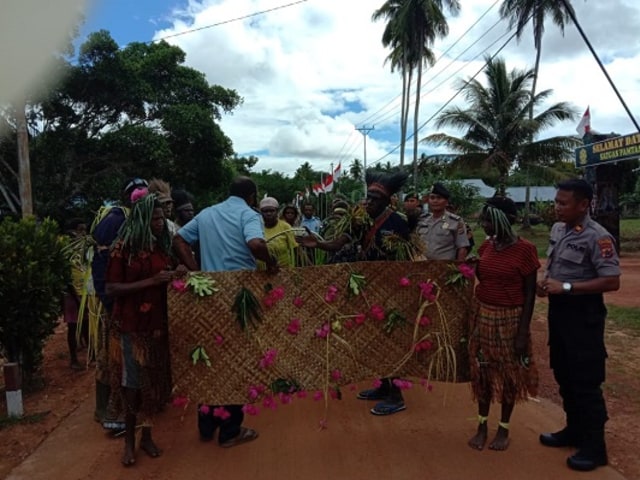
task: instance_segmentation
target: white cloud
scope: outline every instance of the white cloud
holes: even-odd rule
[[[265,14],[170,38],[169,42],[179,45],[187,54],[187,64],[205,73],[209,82],[237,90],[245,102],[232,115],[223,117],[221,125],[240,155],[256,154],[260,159],[255,169],[269,169],[292,173],[302,162],[309,161],[315,168],[327,170],[341,159],[346,168],[353,159],[363,157],[363,137],[355,128],[361,126],[376,126],[367,138],[367,157],[370,164],[380,158],[397,164],[398,152],[386,155],[400,143],[398,127],[401,81],[398,73],[391,73],[381,41],[384,22],[371,22],[371,14],[383,1],[312,0]],[[573,25],[567,25],[564,38],[551,22],[547,21],[538,89],[554,89],[553,102],[570,101],[581,112],[591,104],[593,126],[602,131],[630,132],[633,126]],[[420,124],[424,123],[455,94],[455,80],[471,76],[481,68],[483,54],[495,52],[506,39],[506,21],[496,25],[499,3],[482,19],[478,20],[495,1],[477,0],[471,5],[463,3],[460,16],[449,19],[450,35],[435,46],[437,56],[451,46],[451,50],[424,77]],[[638,64],[638,39],[635,30],[640,14],[640,7],[632,0],[611,0],[605,3],[574,1],[574,5],[579,19],[597,50],[607,62],[608,71],[633,111],[640,103],[634,66]],[[192,1],[187,8],[176,13],[172,28],[156,32],[156,39],[284,5],[282,0],[205,0],[201,3]],[[525,32],[520,42],[511,42],[501,54],[510,68],[531,68],[535,59],[531,32]],[[572,134],[576,125],[565,124],[548,133]],[[419,133],[420,138],[436,130],[429,122]],[[452,45],[477,20],[477,25],[456,44]],[[420,151],[430,150],[422,145]]]

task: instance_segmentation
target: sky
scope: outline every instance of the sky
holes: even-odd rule
[[[186,65],[205,73],[208,82],[236,90],[245,101],[230,115],[223,116],[221,126],[239,155],[255,155],[260,159],[254,170],[269,169],[291,175],[304,161],[325,172],[340,163],[345,171],[354,158],[363,159],[366,150],[367,166],[378,162],[399,164],[401,76],[384,61],[389,53],[380,43],[384,22],[372,22],[371,16],[384,0],[136,0],[96,0],[86,5],[80,41],[93,31],[107,29],[121,47],[133,42],[164,39],[186,51]],[[579,117],[547,130],[545,136],[574,134],[580,116],[589,105],[593,128],[600,132],[632,133],[636,129],[574,25],[568,25],[563,38],[560,30],[547,19],[543,43],[538,90],[553,89],[547,105],[561,101],[572,103]],[[510,36],[508,23],[498,19],[499,0],[463,0],[459,16],[449,18],[449,35],[435,43],[436,64],[423,75],[419,138],[441,131],[458,135],[456,131],[436,128],[433,118],[446,105],[465,105],[455,86],[481,70],[485,55],[494,55]],[[605,2],[573,0],[578,20],[628,106],[640,122],[640,57],[640,36],[636,35],[640,20],[640,3],[635,0],[609,0]],[[509,69],[533,68],[535,58],[532,29],[526,29],[520,41],[512,40],[500,51]],[[444,152],[426,144],[419,144],[419,153],[431,154]],[[412,140],[408,142],[407,155],[411,156]],[[366,149],[364,132],[357,129],[367,128]]]

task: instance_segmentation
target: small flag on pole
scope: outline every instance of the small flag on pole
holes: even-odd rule
[[[341,174],[341,161],[334,170],[333,173],[333,180],[334,182],[338,182],[340,178]]]
[[[588,106],[586,110],[583,115],[581,120],[576,129],[577,133],[582,136],[583,136],[591,131],[590,118],[590,110]]]

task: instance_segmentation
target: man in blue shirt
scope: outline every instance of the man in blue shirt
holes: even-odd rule
[[[322,221],[318,217],[314,215],[315,209],[312,203],[305,203],[302,208],[303,215],[300,222],[300,226],[307,228],[310,232],[314,234],[318,234],[322,226]]]
[[[238,177],[232,182],[228,199],[218,204],[206,208],[180,229],[173,239],[173,246],[182,263],[190,270],[215,271],[256,270],[256,258],[267,263],[267,271],[274,273],[278,271],[277,260],[269,254],[263,231],[261,216],[254,208],[256,204],[257,192],[256,184],[248,177]],[[244,416],[241,405],[224,405],[225,409],[232,415],[224,421],[212,415],[215,405],[211,407],[208,414],[198,413],[198,426],[202,440],[211,440],[217,428],[220,427],[219,444],[223,447],[230,447],[253,440],[259,435],[255,430],[241,426]],[[201,268],[199,268],[194,258],[191,246],[199,241]]]

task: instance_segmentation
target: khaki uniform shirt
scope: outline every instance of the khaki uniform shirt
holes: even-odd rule
[[[547,250],[547,276],[563,282],[574,282],[588,280],[600,277],[620,275],[619,258],[615,246],[615,241],[606,229],[587,215],[582,222],[569,230],[564,222],[556,222],[551,229],[549,246]]]
[[[427,259],[440,260],[455,260],[458,248],[469,248],[469,241],[466,232],[466,227],[463,219],[459,216],[446,211],[438,218],[434,218],[432,213],[424,213],[419,216],[416,228],[416,232],[425,245],[425,255]]]

